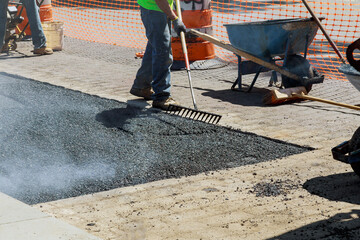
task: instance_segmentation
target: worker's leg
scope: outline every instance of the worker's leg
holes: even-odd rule
[[[155,93],[154,96],[154,100],[159,101],[169,98],[170,94],[170,89],[171,85],[170,80],[170,68],[172,64],[173,60],[171,49],[170,25],[166,15],[162,12],[158,11],[148,10],[141,7],[141,12],[142,20],[144,24],[146,31],[146,35],[148,39],[148,44],[150,44],[152,49],[152,63],[151,61],[152,69],[152,86]]]
[[[6,25],[7,21],[7,16],[8,0],[4,0],[4,3],[0,4],[0,50],[1,50],[5,40]]]
[[[33,44],[35,49],[38,49],[46,46],[46,40],[42,27],[39,12],[39,8],[36,3],[36,0],[21,0],[21,1],[24,5],[26,9],[28,20],[29,18],[30,29],[31,31]]]
[[[153,51],[150,43],[148,41],[144,55],[142,59],[142,63],[136,75],[132,88],[137,89],[146,89],[151,87],[152,79],[152,51]]]

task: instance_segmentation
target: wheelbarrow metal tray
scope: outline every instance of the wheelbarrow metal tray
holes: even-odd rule
[[[264,59],[269,59],[276,56],[285,56],[288,39],[289,42],[288,54],[295,54],[303,52],[308,48],[316,35],[318,28],[318,26],[314,20],[310,18],[297,18],[295,19],[284,19],[253,22],[241,23],[225,24],[230,42],[234,47]]]

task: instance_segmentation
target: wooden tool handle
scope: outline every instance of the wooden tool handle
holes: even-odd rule
[[[320,21],[312,10],[307,1],[306,0],[302,0],[302,1],[307,9],[314,19],[317,24],[321,30],[332,47],[343,63],[346,63],[346,61],[341,53],[333,41],[330,37],[326,30],[324,29]]]
[[[356,110],[360,110],[360,107],[358,106],[351,105],[343,103],[335,102],[336,101],[327,100],[310,96],[302,94],[293,93],[292,96],[293,96],[304,99],[309,100],[321,102],[329,104],[335,105],[352,109]]]
[[[195,111],[196,110],[198,110],[196,102],[193,88],[192,83],[190,71],[190,65],[188,55],[187,47],[185,38],[185,34],[182,30],[180,33],[181,44],[184,55],[185,66],[187,71],[187,72],[189,84],[190,89],[193,103]],[[182,21],[182,17],[181,10],[180,0],[175,0],[176,7],[177,13],[178,18]]]
[[[212,36],[204,33],[202,33],[191,28],[190,33],[191,33],[200,37],[220,47],[230,51],[238,55],[258,64],[270,69],[278,72],[292,79],[294,79],[300,81],[301,79],[300,77],[290,72],[275,64],[266,61],[253,55],[246,52],[240,50],[232,46],[232,45],[219,40]]]
[[[189,63],[187,47],[185,37],[185,33],[181,31],[180,34],[180,38],[183,52],[185,61],[185,66],[187,70],[190,70],[190,66]],[[182,21],[182,17],[181,10],[180,0],[175,0],[177,14],[178,18]]]

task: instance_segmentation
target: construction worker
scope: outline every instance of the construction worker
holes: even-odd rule
[[[141,17],[146,32],[146,36],[148,40],[145,52],[143,57],[141,66],[138,71],[132,87],[130,93],[136,96],[149,100],[153,99],[152,107],[159,108],[165,110],[168,108],[169,104],[177,104],[170,94],[171,83],[170,80],[170,68],[173,62],[173,58],[171,48],[171,21],[175,31],[180,35],[181,31],[186,31],[186,27],[183,23],[177,16],[173,10],[173,0],[138,0],[138,4],[140,5]]]
[[[37,5],[36,0],[20,0],[25,7],[29,21],[30,28],[32,35],[32,40],[34,47],[34,54],[44,55],[48,55],[53,53],[52,49],[46,47],[46,38],[42,29],[40,17],[39,12],[39,8]],[[3,46],[5,41],[5,36],[7,21],[7,9],[9,0],[1,0],[5,2],[0,5],[0,49],[7,51],[7,46]]]

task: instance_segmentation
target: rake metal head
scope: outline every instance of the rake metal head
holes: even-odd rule
[[[209,113],[210,112],[201,111],[185,107],[176,105],[171,105],[171,103],[166,111],[166,112],[173,115],[176,115],[190,119],[207,123],[216,124],[219,122],[222,116],[217,114]]]

